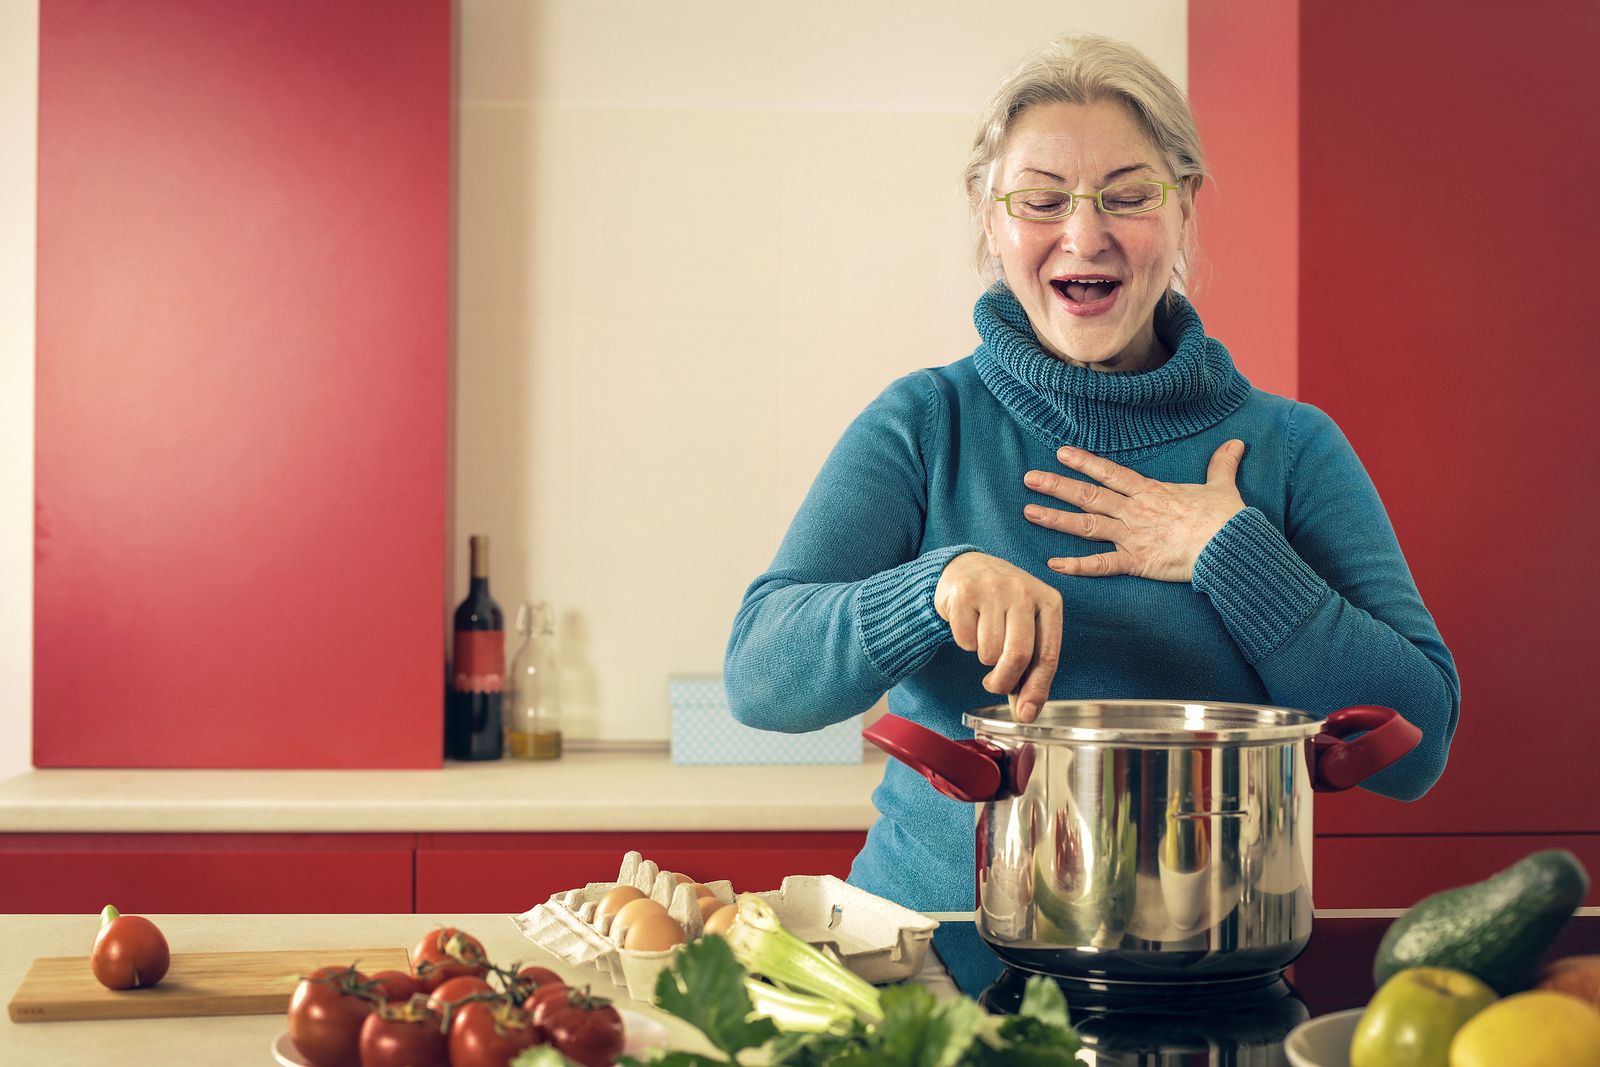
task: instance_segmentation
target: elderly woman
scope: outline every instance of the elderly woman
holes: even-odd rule
[[[1194,239],[1194,196],[1207,175],[1194,121],[1182,92],[1137,50],[1101,37],[1069,37],[1028,58],[999,88],[985,109],[965,177],[984,268],[997,280],[974,307],[980,343],[972,356],[896,380],[851,424],[824,465],[768,570],[747,589],[726,651],[725,680],[734,714],[747,725],[789,732],[812,730],[867,710],[887,691],[891,711],[952,737],[967,736],[959,716],[1015,692],[1017,718],[1033,719],[1046,699],[1199,699],[1285,706],[1323,715],[1354,703],[1393,707],[1423,731],[1421,747],[1365,783],[1372,791],[1406,800],[1420,797],[1441,774],[1458,715],[1459,685],[1451,656],[1416,588],[1376,490],[1338,427],[1319,409],[1254,389],[1176,286]],[[892,760],[873,799],[880,813],[852,870],[853,883],[920,910],[973,908],[973,810],[936,792],[914,771]]]

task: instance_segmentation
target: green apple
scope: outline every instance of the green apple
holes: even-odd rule
[[[1450,1045],[1457,1031],[1472,1017],[1498,999],[1496,993],[1482,981],[1466,972],[1440,967],[1406,968],[1394,974],[1374,995],[1360,1019],[1351,1046],[1349,1061],[1351,1067],[1448,1067]]]

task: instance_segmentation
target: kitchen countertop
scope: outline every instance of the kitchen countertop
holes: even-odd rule
[[[693,1028],[649,1005],[638,1002],[590,968],[572,968],[525,938],[504,914],[449,915],[151,915],[175,953],[394,946],[408,949],[430,930],[443,925],[458,926],[482,940],[492,961],[545,965],[628,1008],[660,1020],[668,1029],[670,1047],[709,1053],[713,1050]],[[23,1023],[0,1021],[0,1062],[10,1067],[30,1067],[63,1064],[114,1064],[118,1067],[170,1067],[174,1064],[273,1065],[271,1046],[286,1029],[284,1014],[267,1015]],[[87,915],[0,915],[0,993],[9,1001],[35,957],[78,956],[87,957],[100,917]],[[944,997],[955,989],[931,952],[928,966],[916,980]],[[348,959],[332,958],[328,963],[349,963]]]
[[[866,830],[876,816],[869,796],[883,775],[885,756],[869,752],[859,765],[690,766],[673,764],[664,750],[644,752],[578,752],[547,762],[447,763],[443,770],[141,770],[87,769],[35,770],[0,782],[0,832],[92,833],[97,832],[551,832],[739,830]]]
[[[1287,974],[1292,998],[1264,1015],[1262,1009],[1185,1011],[1168,997],[1156,1009],[1138,1007],[1106,1013],[1069,995],[1069,1009],[1088,1046],[1112,1057],[1127,1049],[1169,1051],[1159,1061],[1141,1053],[1138,1062],[1197,1062],[1184,1056],[1211,1056],[1203,1062],[1282,1064],[1281,1033],[1298,1019],[1362,1005],[1371,994],[1371,962],[1380,937],[1398,911],[1318,911],[1311,944]],[[523,937],[505,914],[404,915],[152,915],[176,952],[369,947],[388,944],[405,949],[435,926],[454,925],[478,936],[496,962],[540,963],[666,1025],[671,1047],[708,1052],[702,1037],[684,1023],[635,1000],[591,969],[570,967]],[[112,1063],[122,1067],[168,1067],[175,1063],[272,1065],[271,1045],[285,1030],[284,1016],[272,1015],[78,1022],[0,1023],[0,1062],[10,1067]],[[87,956],[99,918],[88,915],[0,915],[0,995],[10,1000],[35,956]],[[1600,909],[1583,908],[1563,931],[1550,952],[1552,956],[1600,952]],[[952,995],[955,987],[933,953],[916,980],[942,998]],[[979,998],[988,1004],[1001,985],[997,983]],[[970,931],[970,924],[948,917],[945,921]]]

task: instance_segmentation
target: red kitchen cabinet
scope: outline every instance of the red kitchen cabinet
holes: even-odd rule
[[[704,881],[730,879],[736,891],[774,889],[788,874],[832,874],[844,878],[865,839],[865,831],[831,831],[823,832],[697,832],[497,834],[419,834],[416,856],[416,911],[429,913],[522,912],[548,898],[554,892],[615,879],[624,853],[633,849],[664,868]]]
[[[0,913],[97,913],[107,902],[134,913],[456,913],[525,911],[554,892],[615,878],[624,853],[633,849],[666,868],[703,880],[730,879],[736,890],[776,888],[787,874],[846,874],[865,837],[865,831],[758,832],[398,834],[0,834]]]
[[[401,913],[413,911],[413,834],[14,834],[0,834],[0,913],[96,913],[109,903],[132,913]]]
[[[32,762],[39,767],[439,767],[449,411],[452,0],[321,0],[275,4],[223,0],[41,0],[39,21],[37,343]]]
[[[1567,133],[1590,127],[1600,81],[1593,45],[1600,37],[1600,5],[1554,5],[1537,21],[1464,18],[1448,0],[1352,0],[1338,5],[1300,2],[1299,398],[1330,413],[1353,444],[1378,488],[1429,608],[1456,659],[1462,682],[1461,722],[1444,776],[1426,797],[1410,805],[1359,795],[1318,808],[1318,829],[1346,834],[1563,834],[1600,832],[1600,803],[1596,803],[1589,686],[1600,559],[1592,546],[1600,515],[1594,398],[1600,395],[1600,363],[1592,355],[1600,308],[1587,294],[1600,200],[1579,196],[1551,212],[1484,196],[1474,181],[1428,183],[1428,192],[1381,219],[1351,176],[1472,174],[1501,169],[1493,160],[1516,160],[1519,174],[1589,174],[1600,166],[1600,139]],[[1501,300],[1468,280],[1469,264],[1532,264],[1538,281]],[[1506,226],[1515,230],[1514,250],[1493,247]],[[1369,277],[1382,281],[1358,297],[1352,279]],[[1509,81],[1481,74],[1510,65],[1519,75]],[[1361,78],[1350,78],[1351,56],[1360,56]]]
[[[1584,905],[1600,905],[1600,834],[1536,835],[1404,835],[1386,836],[1318,836],[1315,843],[1313,871],[1314,904],[1320,909],[1382,909],[1407,908],[1431,893],[1480,881],[1538,850],[1564,848],[1575,854],[1591,875],[1590,891]]]

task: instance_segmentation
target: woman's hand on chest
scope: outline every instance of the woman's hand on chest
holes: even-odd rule
[[[1235,481],[1245,449],[1243,441],[1231,440],[1219,447],[1210,459],[1204,484],[1161,482],[1079,448],[1064,447],[1056,454],[1063,465],[1093,480],[1083,481],[1050,471],[1029,471],[1023,479],[1028,488],[1079,509],[1075,512],[1031,503],[1024,508],[1024,517],[1035,525],[1087,539],[1108,542],[1116,547],[1111,551],[1078,557],[1052,557],[1047,561],[1052,570],[1065,575],[1097,577],[1123,574],[1171,582],[1191,582],[1197,555],[1218,531],[1245,506]]]

